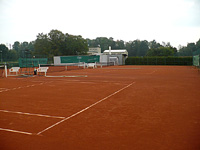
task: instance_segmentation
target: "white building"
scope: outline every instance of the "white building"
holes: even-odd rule
[[[101,53],[101,48],[99,47],[92,47],[94,48],[89,48],[88,55],[96,55]]]
[[[125,49],[111,50],[111,47],[109,47],[109,50],[105,50],[103,53],[103,56],[101,57],[101,61],[103,61],[107,60],[107,62],[115,62],[116,65],[125,65],[125,61],[127,57],[128,59],[128,51]]]
[[[110,55],[108,54],[113,55],[124,55],[128,56],[128,51],[125,49],[120,49],[118,50],[106,50],[102,53],[105,55]]]

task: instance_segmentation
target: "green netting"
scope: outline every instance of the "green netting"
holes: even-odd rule
[[[8,62],[7,65],[8,68],[15,67],[19,67],[19,63],[17,62]]]
[[[26,67],[30,68],[31,67],[38,67],[39,64],[47,64],[48,62],[48,58],[19,58],[19,67],[23,67],[22,68]]]
[[[197,56],[193,56],[193,65],[195,66],[199,66],[200,62],[200,58],[199,57],[200,55],[195,55]]]
[[[99,62],[100,58],[100,56],[61,56],[60,59],[61,59],[61,63],[77,63],[81,62],[90,63]]]

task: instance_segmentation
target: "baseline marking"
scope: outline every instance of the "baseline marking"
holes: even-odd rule
[[[19,114],[26,115],[35,116],[42,117],[55,118],[59,119],[63,119],[66,117],[54,116],[46,115],[38,114],[26,113],[22,112],[18,112],[5,110],[0,110],[0,112],[11,113]]]
[[[70,119],[74,117],[87,110],[103,101],[104,101],[114,95],[129,87],[135,83],[136,82],[132,82],[132,83],[124,87],[117,91],[102,99],[89,106],[74,114],[66,118],[65,118],[62,120],[52,125],[41,131],[36,134],[37,135],[39,135],[48,130],[60,124],[65,121]]]
[[[26,132],[14,130],[8,129],[0,128],[0,130],[5,131],[17,133],[29,135],[33,135],[33,133]]]

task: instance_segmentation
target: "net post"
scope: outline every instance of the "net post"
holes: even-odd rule
[[[5,76],[7,79],[7,66],[5,62],[5,68],[4,66],[5,70]]]
[[[97,65],[95,61],[95,68],[97,68]]]

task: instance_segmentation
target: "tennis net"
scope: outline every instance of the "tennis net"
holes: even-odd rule
[[[85,67],[85,63],[83,62],[79,62],[81,63],[68,63],[56,65],[57,64],[39,64],[39,67],[48,67],[48,72],[59,72],[73,70],[77,70],[86,68]]]
[[[108,66],[114,66],[115,64],[115,62],[96,62],[97,68],[99,66],[103,67]]]

